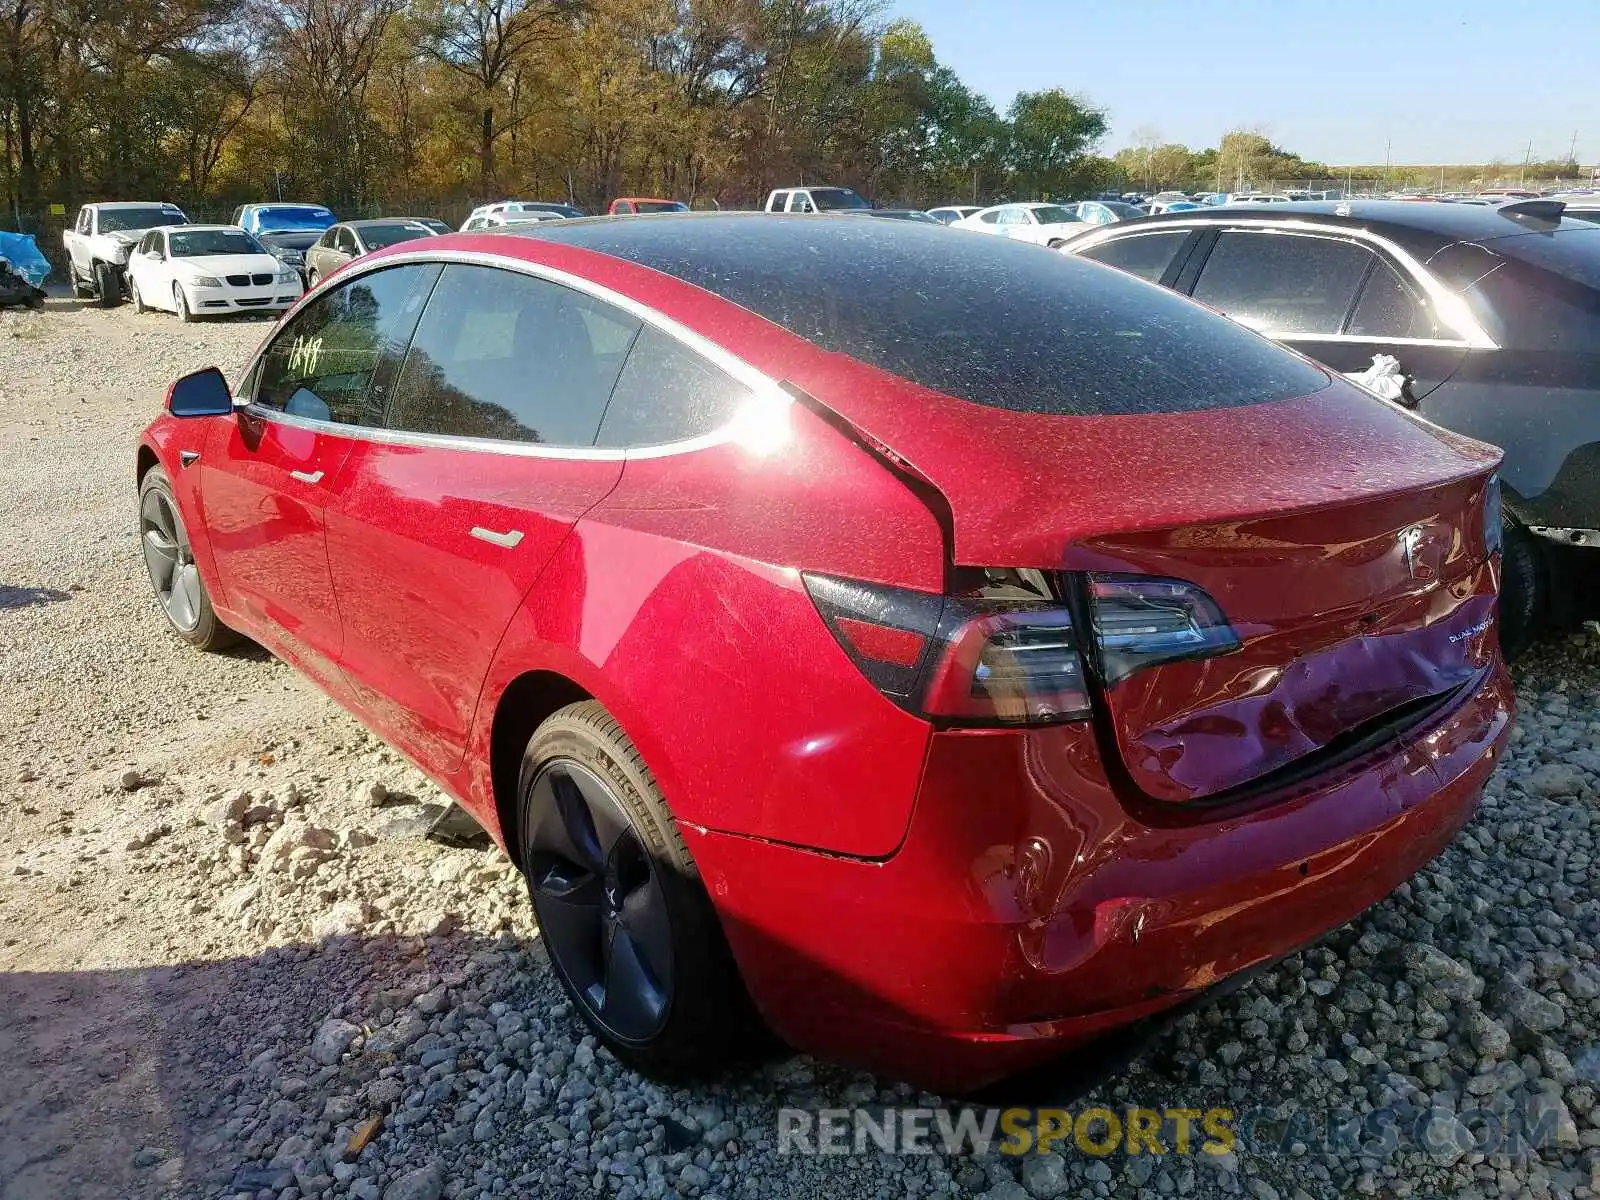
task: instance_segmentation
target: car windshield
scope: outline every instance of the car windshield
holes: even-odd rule
[[[183,232],[175,232],[168,235],[169,253],[171,257],[180,258],[219,255],[243,255],[260,254],[265,252],[255,239],[242,230],[222,229],[207,229]]]
[[[851,189],[843,188],[815,188],[808,191],[815,209],[822,211],[845,209],[870,209],[870,204]]]
[[[637,213],[688,212],[688,206],[680,202],[660,200],[640,200],[632,202]]]
[[[158,227],[188,224],[184,215],[176,209],[159,207],[126,209],[101,209],[99,216],[99,230],[103,233],[148,229]]]
[[[370,251],[416,239],[433,236],[430,230],[418,223],[399,223],[392,225],[370,226],[359,229],[360,239]]]
[[[567,218],[573,218],[585,215],[580,209],[572,206],[552,203],[534,202],[523,202],[509,205],[503,210],[507,213],[538,213]]]
[[[335,223],[333,214],[325,208],[306,206],[265,207],[257,212],[256,221],[262,230],[295,230],[326,229]]]
[[[1073,222],[1081,220],[1076,213],[1064,207],[1057,205],[1038,205],[1031,209],[1037,221],[1042,224],[1051,224]]]

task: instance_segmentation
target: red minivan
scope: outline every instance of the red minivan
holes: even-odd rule
[[[313,291],[273,332],[231,390],[214,370],[179,380],[138,448],[141,544],[170,625],[200,648],[244,634],[298,666],[477,816],[525,873],[549,958],[581,1015],[619,1056],[647,1070],[682,1071],[721,1062],[764,1023],[794,1046],[954,1092],[981,1086],[1287,954],[1374,904],[1440,852],[1471,813],[1508,733],[1513,695],[1497,650],[1498,452],[1431,426],[1201,306],[1120,272],[1023,244],[869,219],[709,213],[667,222],[601,220],[424,240],[368,256]]]

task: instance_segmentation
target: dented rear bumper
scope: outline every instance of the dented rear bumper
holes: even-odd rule
[[[1091,727],[1082,724],[1034,730],[951,731],[935,734],[907,839],[893,856],[877,861],[844,858],[710,831],[684,830],[756,1001],[775,1029],[794,1045],[947,1091],[967,1091],[1036,1064],[1096,1036],[1192,999],[1238,973],[1290,953],[1377,903],[1441,852],[1473,812],[1510,729],[1514,699],[1509,678],[1497,658],[1473,685],[1402,736],[1281,793],[1226,810],[1129,809],[1107,783]]]

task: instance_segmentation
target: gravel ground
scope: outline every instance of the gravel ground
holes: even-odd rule
[[[825,1157],[778,1153],[778,1108],[936,1104],[908,1089],[800,1058],[780,1058],[718,1083],[673,1090],[631,1075],[586,1037],[550,977],[517,876],[496,850],[449,849],[421,836],[441,796],[288,668],[260,652],[199,656],[164,631],[136,552],[131,449],[172,376],[208,364],[237,365],[268,328],[259,320],[201,326],[54,301],[44,314],[0,314],[0,462],[13,514],[0,538],[0,1004],[0,1197],[348,1197],[394,1200],[489,1196],[966,1197],[1080,1196],[1600,1196],[1600,995],[1594,865],[1600,820],[1600,635],[1561,636],[1519,668],[1520,725],[1479,817],[1441,860],[1371,913],[1181,1024],[1093,1099],[1111,1107],[1270,1109],[1230,1154],[888,1155],[875,1150]],[[1469,1149],[1468,1132],[1509,1111],[1531,1124],[1534,1146]],[[1400,1136],[1322,1140],[1310,1131],[1339,1109]],[[1429,1111],[1426,1146],[1408,1135]]]

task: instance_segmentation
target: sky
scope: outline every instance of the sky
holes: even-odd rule
[[[1521,162],[1531,140],[1534,160],[1563,157],[1576,133],[1579,162],[1600,163],[1600,1],[1586,0],[1549,7],[1495,0],[994,0],[890,0],[889,16],[917,20],[930,36],[937,57],[1003,111],[1018,91],[1062,87],[1108,110],[1111,128],[1102,153],[1134,143],[1140,129],[1196,149],[1215,144],[1229,127],[1258,127],[1280,146],[1309,159],[1340,165],[1383,163],[1388,143],[1395,164]]]

